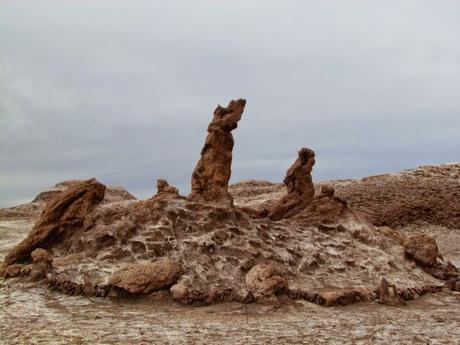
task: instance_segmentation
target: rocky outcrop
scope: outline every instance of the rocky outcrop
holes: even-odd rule
[[[153,262],[139,262],[127,265],[113,274],[110,280],[110,284],[133,294],[146,293],[168,287],[175,283],[184,272],[182,265],[175,261],[167,258]]]
[[[286,175],[283,181],[287,188],[287,195],[284,196],[268,209],[268,217],[273,220],[278,220],[284,218],[288,218],[296,214],[307,206],[312,202],[315,193],[311,175],[312,168],[315,163],[315,154],[311,149],[303,148],[298,153],[298,157],[286,173]]]
[[[31,252],[40,247],[45,248],[52,246],[53,242],[57,241],[72,232],[72,230],[82,225],[85,217],[92,208],[103,200],[106,187],[94,179],[74,183],[66,192],[57,195],[57,197],[49,202],[38,220],[29,235],[8,254],[4,261],[4,265],[10,265],[14,263],[29,262]]]
[[[173,186],[170,186],[168,182],[166,180],[162,179],[158,179],[157,182],[157,192],[154,196],[153,199],[157,200],[159,199],[163,199],[180,198],[179,192],[177,188]]]
[[[55,198],[60,194],[65,192],[73,185],[81,183],[84,180],[67,180],[59,183],[41,192],[29,203],[7,208],[0,209],[0,219],[13,219],[32,218],[30,219],[38,218],[48,202]],[[101,203],[105,204],[115,202],[134,200],[137,199],[127,191],[127,190],[120,186],[107,185],[103,201]]]
[[[228,184],[231,174],[232,152],[234,144],[233,136],[231,132],[235,129],[242,116],[246,103],[245,99],[231,100],[227,107],[218,106],[214,112],[213,118],[207,129],[208,133],[204,146],[201,152],[201,158],[197,163],[192,175],[191,185],[192,189],[189,198],[195,200],[202,200],[210,202],[219,202],[232,205],[233,199],[228,191]]]

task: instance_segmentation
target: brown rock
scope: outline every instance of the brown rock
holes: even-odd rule
[[[161,289],[170,286],[175,283],[184,272],[183,267],[174,260],[167,258],[154,262],[141,262],[127,265],[113,274],[110,280],[111,284],[134,294],[141,293],[148,293],[152,291]]]
[[[228,184],[231,174],[232,153],[234,142],[231,131],[235,129],[242,116],[246,103],[245,99],[231,100],[226,108],[219,106],[215,109],[213,118],[208,127],[208,135],[201,153],[201,158],[197,163],[192,176],[192,191],[188,198],[210,201],[227,203],[233,205],[233,199],[228,190]]]
[[[53,255],[46,250],[41,248],[39,248],[34,250],[31,254],[31,258],[34,263],[30,272],[30,277],[34,280],[39,280],[45,278],[47,273],[52,270]]]
[[[21,276],[28,276],[31,270],[32,266],[32,265],[17,264],[13,264],[11,265],[2,267],[0,271],[0,276],[2,276],[5,278],[11,278]]]
[[[365,299],[365,297],[361,291],[350,289],[330,289],[323,291],[319,292],[317,296],[313,302],[319,304],[328,306],[341,305],[348,305],[354,303],[359,302]]]
[[[30,253],[39,247],[49,247],[55,241],[79,226],[83,223],[85,217],[92,208],[103,200],[106,187],[94,179],[82,181],[71,186],[66,192],[59,194],[49,202],[31,231],[28,236],[7,255],[4,261],[4,265],[9,265],[30,260]]]
[[[321,186],[321,195],[328,196],[326,197],[332,198],[334,195],[335,191],[333,186],[328,184],[326,184]]]
[[[180,197],[179,192],[177,188],[173,186],[170,186],[168,182],[164,179],[158,179],[157,182],[157,194],[152,198],[155,199],[163,199],[174,198],[178,198]]]
[[[261,297],[268,297],[277,293],[283,290],[287,287],[287,281],[284,277],[285,273],[284,269],[280,266],[274,263],[261,263],[251,268],[251,269],[246,275],[245,280],[246,284],[251,292],[253,293],[256,298]]]
[[[287,188],[287,194],[275,203],[273,207],[269,211],[268,217],[273,220],[277,220],[290,217],[296,214],[307,206],[313,201],[314,195],[314,188],[311,175],[312,168],[315,163],[315,152],[307,148],[302,148],[298,153],[298,157],[296,160],[288,170],[283,182],[284,182]]]
[[[31,253],[31,257],[34,263],[37,263],[42,261],[50,263],[53,262],[53,257],[51,253],[50,253],[46,250],[42,248],[37,248]]]
[[[439,254],[437,245],[435,239],[430,236],[423,234],[416,234],[407,238],[404,242],[404,247],[405,253],[408,258],[413,259],[417,263],[423,266],[433,266],[436,262],[436,260]]]
[[[396,286],[390,283],[384,278],[382,278],[381,282],[376,291],[378,295],[377,302],[383,304],[395,306],[406,305],[406,303],[403,298],[398,295]]]

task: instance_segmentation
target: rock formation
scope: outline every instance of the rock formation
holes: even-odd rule
[[[158,193],[151,199],[103,203],[106,187],[95,180],[72,181],[66,190],[41,196],[39,201],[50,198],[28,237],[6,255],[2,271],[3,277],[26,276],[44,283],[51,289],[74,295],[109,297],[131,294],[163,296],[170,295],[175,300],[185,303],[213,303],[223,301],[251,302],[265,300],[301,299],[324,305],[341,305],[362,301],[374,301],[393,304],[448,287],[455,290],[460,288],[459,272],[453,264],[440,258],[436,241],[424,235],[410,236],[386,226],[376,226],[342,199],[340,182],[323,184],[316,195],[311,175],[316,156],[312,150],[304,148],[299,151],[298,158],[285,174],[284,186],[254,181],[239,184],[232,190],[242,197],[234,203],[228,187],[231,170],[233,140],[231,131],[236,128],[245,107],[245,100],[231,101],[226,108],[217,106],[201,156],[192,177],[192,192],[188,199],[181,197],[176,189],[160,178],[157,183]],[[450,207],[451,216],[439,211],[433,219],[457,219],[458,195],[445,192],[435,199]],[[374,220],[382,220],[378,207],[373,206]],[[398,220],[411,220],[411,212],[405,212]],[[250,210],[259,210],[268,205],[264,217]],[[387,204],[400,201],[382,198]],[[457,186],[458,182],[449,177],[450,184]],[[379,197],[386,194],[384,190],[375,192]],[[363,191],[370,200],[374,200],[368,191]],[[287,194],[283,196],[283,188],[287,188]],[[356,195],[352,201],[361,200]],[[406,198],[403,204],[409,206]]]
[[[201,152],[201,157],[197,163],[193,173],[191,183],[192,191],[188,198],[214,202],[220,202],[228,204],[232,204],[233,200],[228,190],[228,184],[231,174],[232,153],[234,142],[232,134],[232,130],[236,129],[244,110],[246,102],[245,99],[231,100],[227,107],[218,106],[214,112],[213,118],[207,129],[208,133],[204,146]]]
[[[297,213],[302,209],[309,205],[312,201],[315,193],[311,175],[312,168],[315,163],[315,152],[307,148],[302,148],[298,153],[298,157],[291,167],[287,170],[286,175],[283,181],[287,188],[287,194],[279,200],[270,208],[268,217],[273,220],[277,220],[290,217]]]
[[[99,203],[103,200],[106,187],[95,179],[91,179],[73,184],[66,192],[60,194],[49,202],[29,235],[8,254],[4,261],[4,265],[10,265],[14,263],[18,263],[30,261],[30,254],[36,249],[40,247],[45,248],[49,247],[56,241],[62,240],[62,237],[68,235],[74,229],[82,225],[86,215],[93,206]]]
[[[67,191],[70,187],[83,181],[81,180],[67,180],[59,183],[53,186],[48,188],[36,195],[32,202],[12,207],[0,209],[0,219],[19,219],[28,218],[32,219],[39,216],[46,206],[46,204],[58,195]],[[118,202],[132,200],[137,200],[134,196],[130,194],[127,190],[120,186],[107,185],[103,201],[101,203],[105,204],[114,202]]]
[[[163,199],[174,198],[178,198],[180,197],[179,192],[177,188],[173,186],[170,186],[168,182],[164,179],[158,179],[157,182],[157,192],[153,198],[154,199]]]

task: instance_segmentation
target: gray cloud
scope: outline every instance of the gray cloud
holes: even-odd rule
[[[457,1],[354,2],[332,1],[234,1],[226,3],[211,1],[64,1],[34,1],[4,1],[0,13],[0,196],[0,207],[31,199],[41,189],[65,179],[95,177],[106,183],[122,185],[141,197],[153,194],[156,177],[165,177],[187,194],[190,175],[199,154],[206,128],[214,107],[236,97],[245,97],[248,101],[244,118],[236,131],[232,181],[257,178],[279,181],[301,145],[316,149],[318,158],[314,179],[355,177],[413,167],[418,165],[459,160],[460,112],[459,102],[460,78],[460,26],[457,16],[460,6]]]

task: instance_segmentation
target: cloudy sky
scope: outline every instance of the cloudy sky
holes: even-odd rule
[[[213,110],[217,104],[226,105],[231,98],[247,98],[246,111],[238,129],[234,131],[235,143],[232,182],[252,178],[280,181],[299,148],[306,145],[318,153],[313,179],[348,178],[401,170],[421,165],[460,161],[460,1],[345,1],[341,0],[257,1],[195,1],[35,0],[25,1],[9,0],[0,3],[0,208],[28,201],[42,189],[66,179],[95,177],[107,184],[122,185],[138,197],[146,197],[155,193],[155,180],[162,176],[188,194],[190,176],[200,151]]]

